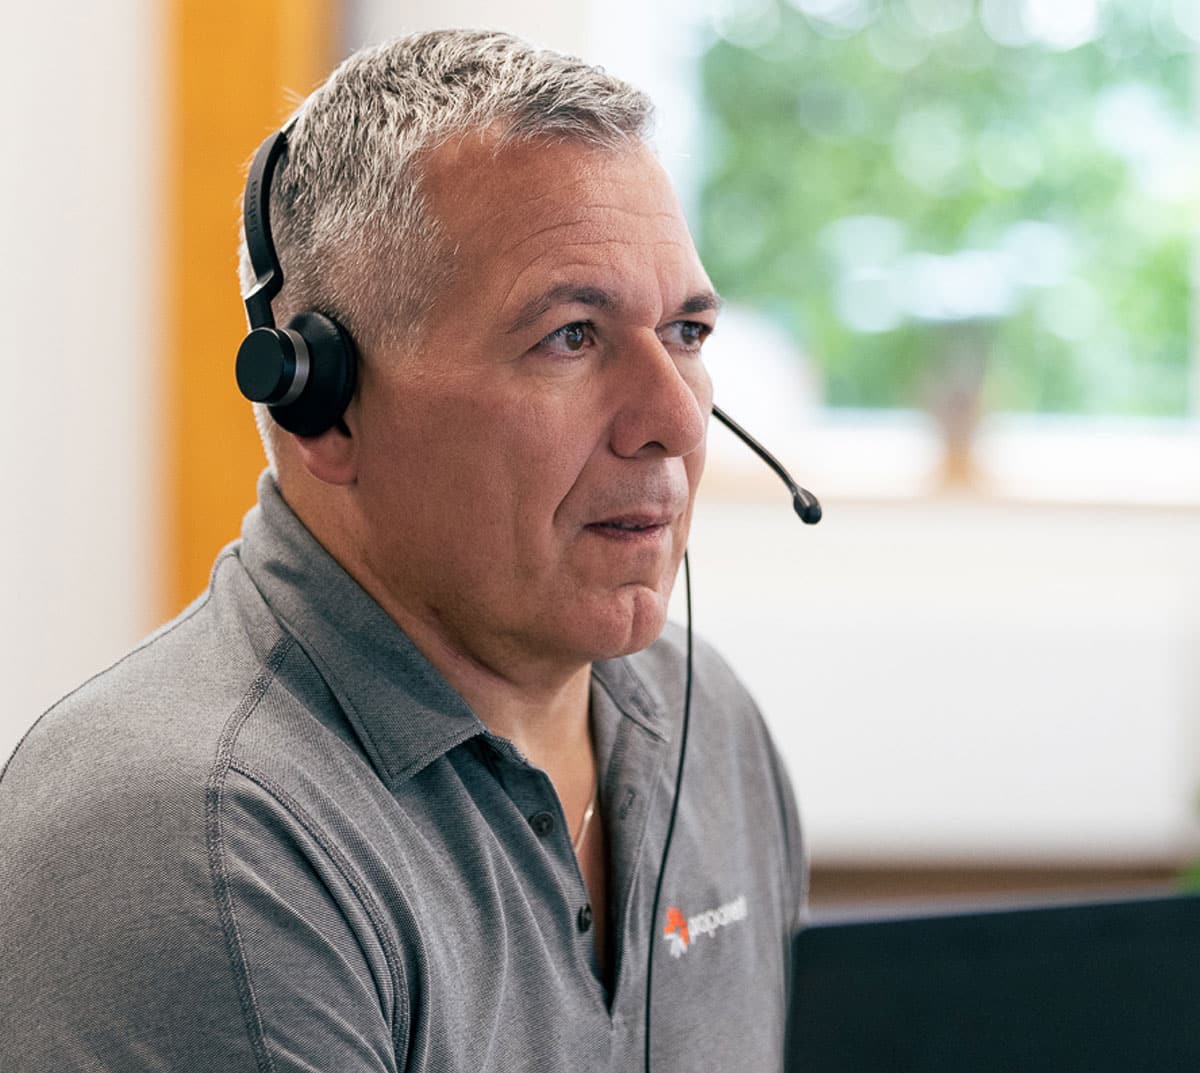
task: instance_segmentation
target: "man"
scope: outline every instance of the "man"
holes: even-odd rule
[[[290,434],[259,411],[272,465],[239,541],[218,557],[208,592],[172,624],[51,710],[16,752],[0,784],[1,1069],[7,1070],[639,1070],[642,1066],[649,985],[653,1070],[776,1070],[781,1060],[788,946],[804,896],[804,865],[789,784],[750,699],[712,652],[698,649],[691,686],[691,733],[658,919],[651,919],[675,790],[687,674],[682,637],[663,627],[703,465],[711,389],[700,354],[719,307],[664,173],[645,144],[649,101],[601,71],[492,33],[450,32],[409,37],[353,56],[301,106],[271,193],[271,223],[284,277],[276,318],[316,309],[336,317],[358,346],[357,387],[341,419],[319,435]],[[648,982],[650,944],[661,947]]]

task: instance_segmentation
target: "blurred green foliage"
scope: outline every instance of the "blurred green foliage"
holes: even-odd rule
[[[1180,878],[1180,885],[1184,890],[1200,892],[1200,861],[1186,869]]]
[[[1187,6],[1165,0],[1100,0],[1090,39],[1078,44],[998,33],[988,14],[1020,12],[1022,0],[762,0],[720,22],[701,60],[706,130],[699,226],[702,256],[719,292],[782,323],[822,373],[829,404],[872,407],[923,406],[946,379],[980,377],[988,409],[1130,415],[1181,415],[1188,412],[1190,272],[1197,158],[1192,81],[1197,43],[1170,14]]]

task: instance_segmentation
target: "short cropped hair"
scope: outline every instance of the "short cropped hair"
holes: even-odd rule
[[[300,105],[284,159],[274,178],[270,199],[271,228],[284,276],[284,288],[274,305],[277,323],[304,309],[315,309],[338,318],[360,341],[378,346],[402,345],[415,339],[435,296],[453,278],[453,255],[422,194],[422,158],[448,139],[485,128],[497,132],[497,145],[542,138],[615,148],[648,138],[653,107],[648,97],[628,84],[575,58],[532,46],[506,33],[470,30],[447,30],[412,34],[352,54]],[[242,287],[245,293],[254,282],[243,235],[239,262]]]

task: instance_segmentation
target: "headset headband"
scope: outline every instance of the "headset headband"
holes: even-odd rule
[[[283,274],[271,235],[269,207],[271,185],[276,168],[287,147],[287,136],[298,118],[293,116],[284,127],[264,140],[256,152],[251,165],[244,194],[244,231],[249,255],[256,279],[255,284],[243,298],[250,328],[275,328],[271,302],[283,286]]]

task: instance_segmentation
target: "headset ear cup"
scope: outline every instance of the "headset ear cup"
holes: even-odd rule
[[[235,369],[238,386],[243,396],[252,401],[284,405],[298,397],[308,377],[309,365],[307,346],[298,335],[273,328],[261,327],[252,330],[243,340],[238,350]]]
[[[330,429],[341,419],[353,395],[356,383],[357,361],[356,349],[349,333],[333,318],[310,310],[292,317],[285,326],[285,330],[299,334],[307,347],[310,361],[309,378],[299,398],[287,405],[270,406],[269,411],[276,422],[287,430],[301,436],[316,436]]]

